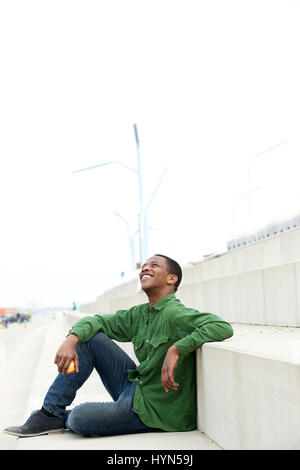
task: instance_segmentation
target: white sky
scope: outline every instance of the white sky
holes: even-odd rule
[[[227,242],[237,233],[247,231],[253,226],[300,210],[298,162],[299,158],[297,90],[299,86],[297,64],[299,56],[299,1],[287,0],[204,0],[186,0],[32,1],[2,0],[0,6],[0,307],[26,306],[32,303],[47,305],[68,305],[90,301],[120,280],[120,271],[130,272],[131,263],[125,223],[114,215],[116,211],[129,220],[133,232],[137,231],[138,209],[137,176],[117,164],[76,174],[71,171],[115,159],[136,168],[136,152],[133,123],[137,123],[140,140],[145,202],[149,199],[165,167],[169,168],[149,211],[149,254],[164,253],[183,263],[201,260],[204,254],[226,250]],[[253,187],[263,187],[253,195],[253,216],[249,216],[247,198],[236,199],[248,190],[248,164],[250,160]],[[257,159],[251,157],[284,141],[289,142]]]

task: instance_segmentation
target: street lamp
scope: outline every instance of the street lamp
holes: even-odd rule
[[[149,208],[168,169],[165,169],[149,201],[144,208],[143,195],[142,174],[140,152],[140,146],[137,128],[136,124],[133,124],[137,151],[137,168],[133,168],[117,160],[112,160],[102,163],[73,171],[73,173],[77,173],[113,164],[117,164],[128,170],[133,172],[137,175],[138,179],[139,210],[139,236],[140,258],[140,266],[148,259],[148,226],[147,219]],[[133,261],[133,250],[132,246],[133,242],[133,238],[130,234],[128,226],[128,221],[118,214],[114,213],[127,223],[127,229],[129,238],[131,255]]]

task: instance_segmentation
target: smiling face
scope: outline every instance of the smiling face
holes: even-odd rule
[[[169,272],[169,268],[167,260],[165,258],[158,256],[150,257],[142,267],[140,274],[140,281],[142,289],[145,293],[162,290],[168,293],[174,292],[174,285],[178,279],[176,275]]]

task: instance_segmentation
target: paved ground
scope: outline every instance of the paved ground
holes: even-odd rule
[[[21,324],[11,324],[8,329],[0,329],[0,450],[101,450],[161,450],[222,450],[219,446],[198,430],[190,432],[162,433],[151,433],[120,436],[92,438],[83,438],[67,430],[64,434],[57,434],[27,438],[18,438],[2,433],[4,427],[23,424],[33,410],[40,408],[45,394],[57,373],[57,369],[53,361],[58,348],[64,339],[70,327],[65,317],[53,319],[40,319],[34,318],[26,328]],[[93,372],[88,380],[79,391],[71,407],[85,401],[111,401],[96,372]]]

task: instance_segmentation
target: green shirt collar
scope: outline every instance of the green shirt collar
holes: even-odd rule
[[[152,309],[154,309],[158,311],[162,310],[170,300],[175,298],[175,293],[171,293],[160,299],[154,306],[153,304]]]

